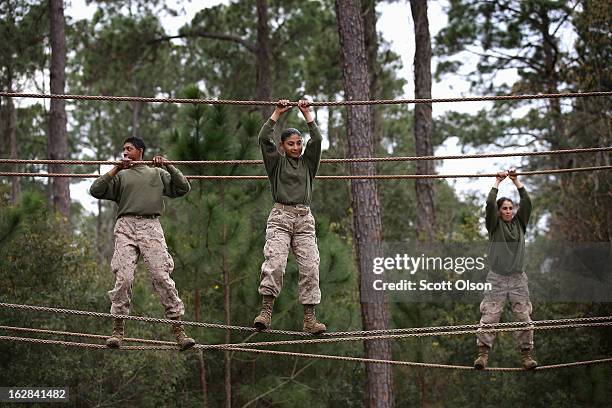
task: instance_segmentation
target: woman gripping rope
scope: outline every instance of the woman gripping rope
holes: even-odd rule
[[[254,321],[254,327],[261,331],[270,328],[274,301],[281,291],[289,250],[291,248],[298,264],[299,272],[299,301],[303,304],[304,310],[303,331],[318,334],[325,332],[326,326],[315,318],[315,306],[321,302],[321,292],[319,286],[319,265],[320,261],[315,232],[315,222],[310,210],[313,184],[320,163],[322,136],[311,112],[308,101],[302,100],[298,102],[298,106],[308,125],[310,138],[303,153],[303,137],[297,129],[291,128],[285,130],[281,133],[280,152],[273,140],[274,128],[282,114],[291,109],[288,100],[279,100],[274,111],[269,119],[262,127],[259,134],[259,142],[273,197],[275,203],[267,220],[264,254],[265,259],[261,268],[261,280],[258,292],[263,296],[261,311]]]
[[[506,300],[510,301],[513,314],[517,321],[526,322],[531,322],[532,305],[530,301],[527,276],[524,270],[525,246],[525,233],[530,218],[532,206],[529,196],[522,182],[518,180],[515,170],[498,172],[495,183],[488,196],[486,204],[486,226],[489,237],[489,249],[488,257],[490,269],[487,278],[487,283],[491,283],[491,289],[486,291],[480,306],[481,315],[480,324],[494,324],[499,322]],[[533,344],[533,330],[528,329],[514,333],[521,353],[523,367],[528,370],[537,367],[537,362],[532,358]],[[480,332],[477,336],[477,343],[479,350],[478,356],[474,363],[475,369],[483,369],[487,367],[489,353],[495,338],[495,333]],[[497,199],[498,186],[507,177],[512,181],[518,190],[520,198],[519,209],[514,213],[514,204],[511,199],[504,197]]]

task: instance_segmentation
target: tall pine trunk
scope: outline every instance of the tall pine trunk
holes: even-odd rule
[[[63,0],[49,0],[51,36],[50,34],[51,52],[50,88],[51,94],[65,94],[65,86],[66,46],[64,8]],[[68,155],[68,144],[66,128],[67,119],[64,100],[51,98],[48,143],[48,159],[66,159]],[[52,199],[54,209],[67,219],[69,217],[70,205],[69,178],[52,178]],[[49,169],[51,173],[67,172],[67,165],[50,165]]]
[[[198,349],[199,373],[199,380],[202,394],[203,408],[208,408],[208,388],[206,378],[206,365],[202,349]],[[201,289],[196,287],[194,295],[195,313],[195,317],[196,321],[201,321]]]
[[[140,137],[140,120],[143,107],[143,102],[132,102],[132,126],[131,137]],[[136,94],[139,95],[139,93]]]
[[[414,28],[415,40],[414,73],[415,79],[415,97],[421,99],[430,99],[432,83],[431,70],[431,58],[432,54],[427,12],[427,0],[410,0]],[[416,226],[417,240],[421,242],[434,242],[436,234],[436,225],[434,191],[434,182],[430,179],[416,179],[415,184],[415,189],[417,205],[416,212]],[[414,115],[414,130],[415,152],[417,156],[428,156],[433,155],[433,139],[432,104],[416,104]],[[427,406],[427,376],[420,370],[415,373],[417,382],[419,386],[421,407]],[[416,174],[434,174],[434,161],[416,161]],[[420,308],[416,304],[411,307],[414,318],[413,322],[414,326],[422,326],[423,322]],[[417,359],[422,359],[423,353],[423,348],[421,344],[416,344],[414,351]]]
[[[268,24],[268,9],[266,0],[257,0],[257,44],[256,48],[257,72],[257,99],[265,101],[271,100],[271,79],[270,62],[269,39],[270,34]],[[262,105],[259,110],[263,120],[266,120],[270,113],[270,108]]]
[[[358,268],[361,279],[360,297],[362,312],[362,325],[365,330],[388,329],[388,306],[386,296],[380,292],[366,294],[367,288],[372,287],[371,258],[381,254],[382,223],[376,184],[373,180],[351,180],[351,202],[353,213],[355,247],[358,261]],[[336,9],[343,64],[343,69],[345,96],[346,100],[369,100],[369,80],[367,60],[364,43],[364,32],[359,2],[355,0],[336,0]],[[367,106],[348,106],[348,140],[349,156],[352,158],[372,156],[374,150],[371,131],[371,108]],[[364,405],[368,407],[393,407],[393,389],[392,370],[390,366],[379,364],[366,364],[366,391]],[[367,358],[382,359],[391,359],[391,348],[389,340],[364,342],[365,354]],[[351,175],[375,175],[375,167],[372,163],[357,166],[354,162],[349,168]]]
[[[544,91],[547,93],[558,93],[560,81],[558,71],[559,58],[554,39],[549,33],[552,25],[548,17],[545,13],[542,17],[542,24],[540,27],[542,37],[543,69],[542,76],[547,79],[544,84]],[[549,113],[552,118],[551,125],[551,129],[549,141],[553,150],[566,149],[571,147],[571,143],[566,136],[566,128],[561,107],[561,100],[553,98],[548,100],[548,109]],[[573,167],[574,155],[555,155],[554,159],[558,168]],[[562,185],[561,194],[565,192],[572,177],[572,174],[558,174],[559,183]]]
[[[224,305],[225,323],[231,326],[231,292],[230,271],[228,263],[227,244],[227,226],[224,218],[223,220],[222,229],[222,237],[221,242],[223,242],[222,253],[222,261],[224,300]],[[225,400],[225,408],[231,408],[232,404],[232,386],[231,365],[232,355],[229,350],[224,352],[224,378]],[[222,208],[225,208],[225,186],[222,185],[220,192]],[[231,330],[225,330],[225,343],[228,344],[231,342]]]
[[[432,54],[427,12],[427,0],[411,0],[410,2],[414,25],[415,39],[414,73],[415,77],[415,98],[420,99],[430,99],[432,83],[431,68],[431,58]],[[430,179],[417,179],[415,183],[417,206],[416,210],[417,214],[417,238],[422,241],[434,241],[436,234],[436,224],[434,190],[434,181]],[[415,104],[414,135],[416,156],[428,156],[433,155],[433,137],[432,104]],[[434,174],[434,161],[416,161],[416,174]]]
[[[5,131],[9,147],[9,157],[12,159],[18,159],[18,147],[16,129],[16,109],[12,98],[6,98],[6,106],[4,110],[6,121]],[[15,205],[19,200],[21,193],[20,177],[12,177],[11,181],[10,202]],[[13,82],[11,69],[9,71],[7,77],[8,87],[8,91],[12,93],[12,82]],[[19,171],[18,169],[14,171]]]
[[[378,40],[376,26],[377,21],[376,8],[377,0],[362,0],[361,4],[364,28],[364,43],[366,52],[369,78],[369,95],[371,99],[378,99],[380,96],[378,91],[379,79],[379,65],[377,60],[378,54]],[[371,109],[371,120],[370,127],[374,146],[378,146],[382,137],[381,125],[382,121],[381,113],[382,109]]]

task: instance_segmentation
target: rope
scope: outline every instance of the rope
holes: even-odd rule
[[[389,175],[385,174],[373,175],[368,174],[360,175],[326,175],[316,176],[316,179],[329,180],[340,180],[347,179],[351,180],[372,179],[380,179],[384,180],[395,179],[433,179],[456,178],[472,178],[497,177],[497,173],[482,173],[478,174],[415,174],[411,175],[397,174],[393,174]],[[0,177],[34,177],[53,178],[57,177],[62,178],[99,178],[99,174],[52,173],[5,172],[0,172]],[[612,170],[612,165],[605,166],[581,167],[574,168],[554,169],[532,171],[516,172],[516,175],[523,176],[580,172],[607,170]],[[267,180],[268,176],[258,175],[186,175],[186,179],[201,180]]]
[[[21,332],[25,332],[45,334],[55,335],[70,336],[89,338],[105,340],[111,336],[94,334],[62,331],[43,329],[28,328],[9,326],[0,326],[0,330],[5,330]],[[164,345],[176,345],[175,342],[155,340],[123,337],[123,341],[153,344]]]
[[[390,360],[374,359],[355,357],[341,356],[291,352],[271,350],[263,350],[243,348],[232,348],[232,351],[236,351],[248,353],[256,353],[296,357],[301,358],[320,359],[346,361],[370,363],[427,368],[431,368],[478,371],[474,367],[431,363],[424,363]],[[591,360],[550,365],[539,366],[534,369],[538,371],[589,365],[595,365],[612,363],[612,358],[602,358],[604,359]],[[521,368],[510,367],[488,367],[483,370],[486,371],[513,372],[520,371],[527,371]]]
[[[233,349],[236,347],[263,347],[289,345],[320,344],[324,344],[340,342],[381,340],[398,339],[415,338],[441,336],[454,336],[471,334],[488,333],[513,332],[531,330],[552,330],[568,328],[603,327],[607,327],[612,326],[612,322],[603,322],[601,323],[589,323],[570,325],[556,325],[544,326],[522,327],[496,328],[486,328],[474,330],[425,332],[419,333],[393,334],[344,337],[335,337],[319,339],[290,340],[284,341],[250,342],[252,343],[230,343],[222,345],[214,345],[220,347],[209,347],[209,345],[202,345],[201,348],[206,349],[210,348]]]
[[[365,331],[350,331],[325,333],[322,337],[329,336],[339,337],[354,336],[360,336],[409,333],[427,333],[431,336],[436,336],[439,332],[458,331],[464,331],[476,329],[480,331],[508,327],[517,327],[529,326],[530,330],[537,329],[537,327],[542,326],[562,325],[569,328],[578,327],[570,325],[575,324],[605,322],[612,321],[612,316],[597,316],[595,317],[570,318],[566,319],[554,319],[526,322],[501,322],[493,324],[474,324],[452,325],[429,327],[419,327],[392,329],[384,329]]]
[[[177,320],[137,316],[125,315],[118,315],[107,313],[66,309],[39,306],[14,304],[4,303],[0,303],[0,307],[23,310],[47,312],[75,315],[119,319],[141,321],[152,323],[171,324],[176,324]],[[189,326],[249,332],[257,332],[256,328],[210,323],[186,321],[181,321],[181,324]],[[266,333],[285,335],[294,335],[309,336],[309,333],[291,331],[277,330],[267,330]]]
[[[584,153],[592,153],[612,151],[612,147],[594,147],[590,148],[583,148],[543,151],[515,153],[484,153],[457,155],[423,156],[368,157],[362,158],[338,158],[322,159],[321,163],[333,164],[344,163],[385,162],[418,161],[424,161],[483,158],[533,156],[556,155]],[[40,164],[93,165],[117,165],[122,163],[120,161],[86,160],[71,160],[25,159],[0,159],[0,164]],[[208,160],[204,161],[192,160],[166,160],[165,163],[173,165],[196,165],[200,166],[217,165],[259,165],[263,164],[263,160]],[[140,164],[153,165],[152,159],[147,161],[133,161],[133,165]]]
[[[597,322],[568,325],[554,325],[523,327],[491,328],[480,328],[476,330],[448,331],[425,332],[415,333],[375,335],[348,337],[334,337],[299,340],[275,341],[240,343],[206,344],[199,344],[194,347],[205,350],[232,350],[236,347],[246,347],[250,348],[276,346],[314,344],[326,344],[340,342],[364,341],[415,338],[439,336],[458,336],[471,334],[488,333],[513,332],[529,330],[555,330],[569,328],[604,327],[612,326],[612,321],[610,322]],[[41,329],[27,328],[8,326],[0,326],[0,329],[15,331],[81,337],[100,339],[107,339],[109,336],[84,333],[60,331]],[[126,341],[175,346],[177,343],[162,341],[133,338],[125,338]]]
[[[478,324],[447,326],[394,329],[363,331],[354,331],[325,333],[323,337],[364,335],[381,334],[412,333],[426,332],[435,335],[432,331],[442,331],[497,328],[521,326],[564,325],[569,328],[571,324],[576,324],[612,321],[612,316],[596,316],[594,317],[588,317],[561,319],[554,319],[526,322],[510,322],[491,324]],[[12,309],[47,312],[108,318],[116,318],[128,320],[143,321],[154,323],[171,324],[175,324],[176,320],[126,315],[116,315],[107,313],[65,309],[40,306],[27,305],[4,303],[0,303],[0,307]],[[220,324],[186,321],[181,321],[182,325],[190,326],[230,330],[249,332],[258,332],[255,328],[251,327],[235,326]],[[267,330],[262,333],[289,335],[305,337],[312,337],[312,334],[303,332],[279,330]]]
[[[236,347],[230,349],[234,351],[248,353],[253,353],[297,357],[301,358],[359,362],[426,368],[433,368],[476,371],[473,367],[441,364],[412,362],[391,360],[373,359],[357,357],[342,356],[292,352],[271,350],[262,350]],[[18,342],[41,344],[59,345],[71,347],[112,350],[101,344],[70,342],[65,341],[7,336],[0,336],[0,340]],[[612,358],[602,358],[604,359],[591,360],[535,367],[536,371],[590,365],[612,363]],[[123,346],[120,350],[160,351],[158,350],[178,350],[178,346],[171,347],[167,346]],[[491,367],[484,369],[488,371],[502,371],[507,372],[526,371],[520,368]]]
[[[510,100],[545,99],[573,98],[601,96],[612,96],[612,91],[596,91],[592,92],[576,92],[541,94],[507,95],[499,95],[472,97],[417,99],[374,100],[362,101],[357,100],[341,101],[313,101],[308,104],[312,106],[345,106],[368,105],[405,104],[421,104],[457,102],[493,101]],[[162,98],[127,96],[83,95],[23,93],[11,92],[0,92],[0,96],[15,98],[67,99],[76,100],[119,101],[129,101],[149,103],[203,104],[216,105],[224,104],[229,105],[256,106],[276,106],[278,101],[234,100],[200,99],[174,98]],[[298,102],[287,102],[291,106],[297,106]]]

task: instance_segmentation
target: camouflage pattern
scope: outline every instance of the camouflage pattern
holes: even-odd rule
[[[315,221],[308,207],[304,207],[304,211],[299,213],[274,207],[268,217],[266,232],[266,242],[263,250],[265,259],[261,269],[261,281],[258,294],[277,297],[281,291],[290,246],[293,251],[299,268],[299,301],[303,304],[319,304],[321,297],[319,285],[319,265],[320,261],[315,232]]]
[[[128,315],[132,292],[132,284],[139,255],[141,255],[149,272],[153,287],[160,297],[167,318],[176,318],[184,315],[184,305],[178,295],[174,281],[170,278],[174,265],[172,258],[168,251],[163,231],[159,219],[136,216],[123,216],[117,220],[114,231],[115,237],[115,246],[114,253],[111,263],[111,268],[116,277],[114,289],[108,292],[112,303],[110,313]]]
[[[485,292],[484,298],[480,305],[481,317],[480,324],[490,324],[499,323],[507,298],[510,302],[515,321],[527,322],[531,322],[532,305],[529,298],[528,279],[525,273],[510,275],[500,275],[489,271],[486,281],[492,285],[492,289]],[[529,349],[533,349],[533,330],[527,330],[514,332],[515,337],[521,350]],[[496,333],[482,333],[477,334],[477,344],[492,347]]]

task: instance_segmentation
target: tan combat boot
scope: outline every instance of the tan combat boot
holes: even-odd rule
[[[171,325],[175,336],[177,344],[180,346],[181,351],[187,350],[195,345],[195,341],[193,338],[187,337],[186,333],[185,333],[183,325],[179,323],[175,323]],[[171,318],[174,320],[180,321],[180,317],[175,318]]]
[[[271,320],[274,302],[275,298],[272,296],[264,295],[263,297],[261,310],[258,316],[255,318],[253,326],[259,331],[267,330],[271,325]]]
[[[326,332],[326,326],[322,323],[317,321],[315,314],[315,305],[304,305],[304,318],[303,331],[314,334],[320,334]]]
[[[113,325],[113,331],[111,336],[106,341],[106,346],[110,348],[120,348],[121,346],[124,334],[124,319],[115,318]]]
[[[482,370],[486,368],[488,361],[488,356],[490,349],[491,348],[485,345],[481,345],[479,346],[478,347],[478,356],[476,360],[474,362],[474,368],[478,370]]]
[[[537,367],[537,361],[534,360],[532,356],[532,350],[530,349],[522,349],[521,352],[522,360],[522,364],[524,369],[529,370],[533,369]]]

